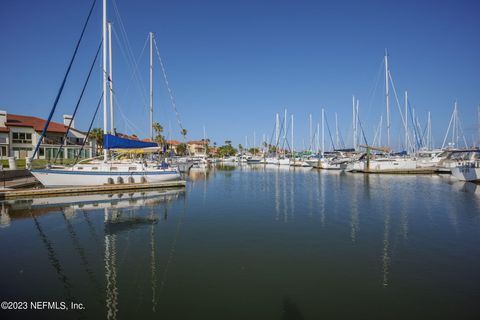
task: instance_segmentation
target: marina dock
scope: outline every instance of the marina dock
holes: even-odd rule
[[[395,174],[402,175],[404,174],[409,175],[420,174],[425,175],[429,175],[436,174],[437,170],[430,168],[418,168],[414,169],[397,169],[399,170],[393,169],[389,170],[387,169],[385,170],[369,169],[354,171],[358,173],[373,174]]]
[[[134,191],[170,188],[183,188],[186,184],[186,180],[180,180],[178,181],[170,181],[155,183],[120,184],[111,184],[87,186],[74,186],[58,188],[35,188],[16,190],[5,190],[0,192],[0,200],[25,198],[42,197],[56,196],[68,194],[70,195],[75,194],[90,194],[111,192]]]

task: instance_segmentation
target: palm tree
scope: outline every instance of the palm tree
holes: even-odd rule
[[[226,140],[225,143],[227,145],[231,145],[232,141],[230,140]]]
[[[154,122],[152,126],[153,129],[157,135],[160,135],[163,131],[163,127],[159,124],[161,123],[155,122]]]
[[[186,144],[182,143],[180,144],[176,147],[176,151],[177,155],[185,155],[187,152],[187,148]]]
[[[180,132],[183,137],[184,141],[185,139],[186,134],[187,136],[187,130],[186,129],[182,129],[181,132]]]
[[[208,156],[209,152],[209,149],[210,139],[206,138],[208,139],[205,139],[204,144],[205,142],[205,151],[207,152],[205,152]]]
[[[95,128],[91,130],[89,136],[91,139],[95,140],[96,148],[95,152],[98,156],[100,148],[101,149],[103,149],[103,130],[100,128]]]
[[[163,132],[163,127],[157,122],[156,122],[152,124],[152,127],[156,134],[154,141],[158,143],[160,145],[164,145],[166,141],[165,140],[164,136],[160,134]]]

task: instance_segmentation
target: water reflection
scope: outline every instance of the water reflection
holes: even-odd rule
[[[56,241],[58,234],[48,236],[51,231],[45,230],[42,224],[43,217],[50,215],[54,217],[59,213],[63,219],[64,229],[71,242],[73,250],[68,256],[77,256],[80,262],[79,266],[85,273],[87,281],[92,285],[95,298],[99,303],[104,305],[107,319],[117,319],[120,311],[119,298],[122,288],[118,280],[120,266],[118,253],[120,241],[128,240],[136,229],[150,228],[149,255],[150,282],[151,294],[150,302],[152,312],[156,312],[158,298],[156,293],[158,280],[157,251],[155,230],[161,215],[164,221],[168,216],[168,208],[176,201],[184,196],[184,189],[173,189],[128,193],[83,195],[45,198],[35,198],[27,200],[13,200],[1,202],[2,221],[9,221],[2,226],[6,227],[14,225],[17,220],[31,219],[46,252],[49,262],[63,288],[63,296],[65,301],[81,301],[74,295],[75,289],[74,283],[67,274],[69,269],[62,266],[68,263],[70,259],[62,259],[62,255],[55,248],[64,244]],[[88,239],[82,238],[78,231],[77,222],[84,222],[88,233],[93,241],[103,252],[104,273],[100,276],[95,265],[100,261],[95,258],[90,260],[92,252],[88,246]],[[102,221],[103,229],[98,227],[98,213],[102,213],[103,217]],[[82,317],[83,311],[75,310],[78,315]],[[173,253],[171,250],[169,259],[171,263]],[[103,232],[103,245],[100,239]],[[105,282],[100,281],[104,276]],[[148,208],[148,215],[144,210]],[[164,276],[162,284],[166,281]]]
[[[231,172],[237,170],[241,185],[248,185],[247,189],[241,188],[247,195],[252,183],[264,185],[260,187],[273,197],[272,206],[275,221],[280,221],[284,223],[293,223],[295,219],[295,209],[301,210],[298,214],[305,214],[314,220],[314,212],[318,212],[318,216],[321,228],[325,228],[328,221],[342,219],[342,203],[348,204],[346,208],[349,219],[349,232],[348,236],[353,245],[357,244],[360,234],[361,213],[369,220],[377,218],[370,216],[371,212],[381,213],[382,228],[381,237],[381,250],[378,255],[380,260],[381,282],[383,287],[389,287],[393,257],[399,246],[398,241],[401,240],[404,244],[408,241],[411,205],[417,201],[417,192],[428,192],[430,182],[439,189],[444,181],[451,185],[456,192],[480,194],[478,185],[450,180],[442,176],[413,176],[348,174],[338,171],[318,171],[307,168],[271,165],[218,165],[213,170]],[[456,228],[458,216],[455,202],[451,202],[447,211],[451,224]],[[432,214],[432,200],[423,202],[425,209],[416,210],[416,214]],[[376,203],[377,208],[370,206],[369,203]],[[438,195],[432,194],[432,199]],[[253,175],[244,175],[249,172]],[[419,187],[426,190],[418,190]]]
[[[0,228],[4,228],[10,226],[11,221],[9,213],[9,208],[4,205],[6,204],[2,202],[1,204],[0,217]]]
[[[345,303],[363,305],[373,319],[384,318],[382,312],[375,313],[379,299],[394,314],[402,315],[396,305],[411,295],[416,300],[415,293],[432,292],[433,300],[460,301],[459,296],[448,296],[448,290],[439,290],[453,285],[470,294],[476,292],[476,270],[470,266],[479,265],[478,255],[471,254],[478,246],[478,186],[449,180],[435,176],[401,176],[350,174],[274,166],[247,166],[215,166],[203,172],[196,172],[188,183],[188,193],[175,191],[46,198],[1,203],[1,221],[6,221],[0,232],[0,249],[19,263],[6,262],[6,270],[13,270],[24,263],[33,251],[44,256],[46,267],[38,273],[51,276],[46,281],[53,297],[61,290],[62,297],[87,301],[90,310],[98,310],[108,319],[133,318],[193,318],[209,318],[279,319],[329,318],[329,311]],[[6,293],[14,296],[15,281],[23,281],[25,287],[30,286],[29,278],[8,279],[14,271],[0,278],[8,283]],[[31,246],[19,246],[20,255],[12,254],[9,244],[20,238],[26,243],[39,242],[39,251]],[[319,300],[329,302],[318,309]],[[41,257],[35,256],[41,270]],[[355,317],[346,311],[346,318]]]
[[[37,217],[43,215],[60,211],[64,214],[66,219],[71,219],[75,217],[78,212],[84,212],[102,209],[107,209],[121,221],[124,216],[126,211],[134,212],[136,208],[149,207],[155,207],[163,203],[173,201],[183,194],[183,190],[175,189],[177,190],[164,190],[137,192],[132,193],[102,194],[87,194],[67,196],[40,198],[35,198],[23,200],[7,200],[2,202],[2,214],[8,215],[8,219],[17,219],[30,218],[33,211]]]
[[[74,296],[72,292],[73,286],[70,280],[66,275],[52,243],[49,239],[47,235],[44,231],[41,225],[36,216],[32,216],[36,230],[38,231],[38,235],[47,252],[48,259],[51,265],[55,271],[58,279],[61,283],[63,287],[64,291],[64,295],[68,301],[78,301]]]
[[[188,173],[188,179],[191,181],[202,181],[206,180],[210,177],[210,173],[213,171],[209,168],[207,167],[205,168],[191,168]]]

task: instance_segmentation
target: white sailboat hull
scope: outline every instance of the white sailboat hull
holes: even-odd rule
[[[458,166],[460,167],[455,167],[451,169],[451,172],[453,176],[462,181],[469,181],[473,182],[474,181],[480,181],[480,168],[463,166]]]
[[[177,169],[154,170],[150,171],[148,170],[137,172],[116,172],[100,171],[98,172],[78,171],[66,169],[43,169],[41,170],[31,170],[31,173],[46,187],[77,186],[100,185],[108,184],[135,183],[155,183],[180,179],[180,174]]]
[[[327,170],[341,170],[342,168],[342,164],[340,163],[335,163],[327,161],[321,161],[320,164],[319,168]]]
[[[290,166],[301,167],[311,167],[311,165],[307,162],[302,160],[296,159],[290,162]]]
[[[407,159],[386,159],[371,160],[368,169],[367,166],[366,161],[357,161],[349,164],[345,170],[346,171],[354,172],[357,171],[363,172],[364,171],[381,173],[386,172],[384,173],[393,172],[391,173],[406,171],[410,171],[416,170],[417,166],[415,160]]]
[[[275,158],[266,158],[265,161],[266,164],[270,164],[279,165],[279,159]]]

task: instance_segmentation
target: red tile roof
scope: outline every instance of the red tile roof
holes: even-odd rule
[[[9,132],[9,128],[7,127],[0,127],[0,132]]]
[[[166,143],[170,145],[177,146],[175,145],[179,145],[182,143],[176,140],[167,140]]]
[[[35,117],[30,116],[26,116],[11,114],[7,114],[7,120],[5,124],[7,126],[32,127],[36,131],[41,132],[45,126],[46,120]],[[63,124],[51,121],[47,129],[47,132],[65,133],[67,128]]]
[[[191,144],[203,145],[208,143],[205,141],[201,141],[201,140],[199,141],[189,141],[186,143],[190,145]]]
[[[140,139],[135,134],[131,135],[121,133],[117,132],[116,135],[119,137],[132,140],[136,140],[139,141]]]

